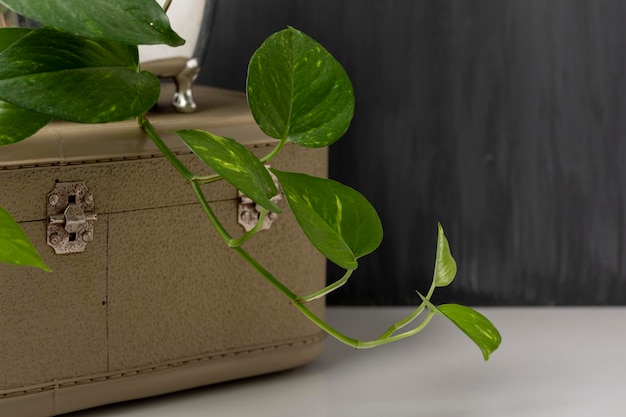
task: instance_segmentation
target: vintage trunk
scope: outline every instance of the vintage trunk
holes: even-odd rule
[[[221,240],[208,221],[189,186],[139,129],[134,121],[103,125],[82,125],[54,122],[31,139],[0,149],[0,204],[16,218],[53,272],[47,273],[31,268],[0,265],[0,415],[14,417],[55,415],[102,404],[143,397],[290,368],[309,362],[321,352],[323,334]],[[169,130],[199,128],[239,140],[259,155],[265,155],[275,143],[260,132],[254,123],[242,94],[200,86],[194,94],[200,110],[192,114],[177,114],[168,110],[154,110],[149,118],[182,160],[198,174],[210,173]],[[302,235],[283,198],[280,205],[283,210],[269,230],[261,232],[244,246],[295,292],[308,293],[325,286],[325,261]],[[327,169],[327,151],[302,148],[288,145],[271,166],[325,177]],[[204,186],[216,213],[235,237],[245,231],[238,223],[238,191],[223,182]],[[58,254],[46,241],[65,242],[65,247],[85,246],[83,252]],[[323,315],[324,303],[318,303],[313,310]],[[63,214],[63,207],[84,205]],[[172,93],[164,92],[166,102]]]

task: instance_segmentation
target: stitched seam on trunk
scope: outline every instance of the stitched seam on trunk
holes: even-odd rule
[[[161,364],[127,371],[123,371],[115,373],[98,375],[45,383],[35,388],[20,390],[21,389],[8,390],[4,393],[0,393],[0,399],[16,397],[85,384],[101,382],[116,379],[148,374],[154,372],[179,368],[200,364],[227,358],[235,358],[252,354],[300,347],[319,342],[326,337],[325,333],[318,333],[317,335],[301,340],[268,346],[260,347],[253,347],[245,350],[210,354],[193,358],[180,360],[175,360],[169,363]]]
[[[63,162],[56,162],[36,164],[11,165],[9,166],[0,166],[0,171],[11,171],[20,169],[41,168],[53,167],[76,166],[115,162],[127,161],[144,160],[158,158],[163,158],[163,154],[157,153],[159,154],[154,154],[131,156],[115,157],[90,160]],[[250,149],[259,149],[274,146],[273,142],[265,144],[257,144],[245,146]],[[173,153],[178,156],[187,155],[191,155],[192,151],[174,151]]]

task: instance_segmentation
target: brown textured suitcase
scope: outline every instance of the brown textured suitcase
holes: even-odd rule
[[[191,189],[132,121],[105,125],[80,125],[54,121],[34,137],[0,151],[0,204],[16,218],[53,272],[0,264],[0,416],[49,416],[100,405],[291,368],[309,362],[321,353],[323,334],[296,311],[276,290],[225,245],[206,219]],[[259,155],[268,153],[273,143],[256,128],[242,93],[197,86],[195,93],[199,111],[183,115],[167,110],[155,110],[149,117],[181,159],[198,173],[210,173],[169,130],[199,128],[239,140]],[[299,293],[309,293],[325,286],[325,260],[305,239],[283,200],[280,204],[283,211],[270,227],[245,244],[247,249],[268,269]],[[203,186],[217,214],[235,237],[245,231],[239,223],[241,199],[235,189],[222,182]],[[271,163],[274,167],[326,176],[328,158],[324,149],[307,149],[290,145]],[[317,314],[324,315],[322,301],[312,307]],[[48,241],[63,247],[58,255]]]

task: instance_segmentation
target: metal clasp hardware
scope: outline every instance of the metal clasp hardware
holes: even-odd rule
[[[47,244],[55,249],[56,254],[63,254],[80,252],[84,251],[88,243],[94,240],[94,232],[93,221],[97,221],[97,216],[94,210],[94,199],[93,194],[87,187],[84,182],[70,182],[66,183],[56,183],[54,188],[47,196],[47,213],[49,220],[47,228]]]
[[[247,232],[254,228],[259,219],[260,213],[260,207],[251,199],[240,191],[237,191],[241,202],[238,206],[238,222],[244,229]],[[276,219],[277,219],[278,215],[277,213],[268,212],[260,230],[268,230]],[[269,200],[274,203],[277,204],[282,200],[282,193],[280,192]],[[280,191],[280,186],[276,177],[270,172],[272,178],[276,186]],[[265,168],[269,168],[268,164]]]

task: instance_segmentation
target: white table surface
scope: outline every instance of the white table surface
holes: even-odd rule
[[[579,417],[626,417],[626,307],[582,308],[548,307],[544,308],[479,308],[501,331],[504,343],[488,362],[484,362],[480,351],[459,331],[442,317],[435,318],[423,333],[404,341],[370,350],[356,351],[331,339],[327,340],[324,354],[310,365],[280,373],[69,414],[73,417],[192,417],[208,416],[309,417],[335,416],[360,417],[426,416],[431,417]],[[411,309],[404,308],[335,308],[328,308],[327,318],[337,327],[361,338],[375,337]]]

